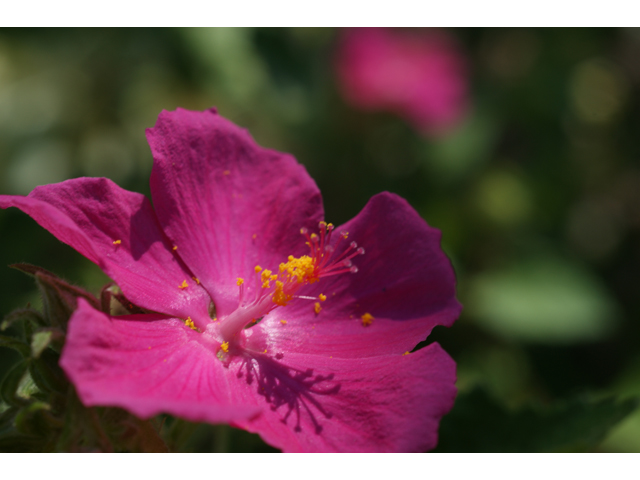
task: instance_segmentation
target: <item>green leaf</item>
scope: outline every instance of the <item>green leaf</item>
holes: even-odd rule
[[[603,285],[588,271],[563,259],[550,256],[542,256],[515,263],[503,269],[481,274],[475,277],[470,285],[467,298],[463,300],[468,312],[485,328],[502,337],[513,340],[521,340],[551,344],[572,343],[600,340],[613,331],[617,324],[617,306]]]
[[[639,400],[633,399],[618,402],[612,398],[594,401],[590,401],[580,398],[547,407],[529,407],[517,412],[508,411],[496,403],[480,390],[475,390],[470,393],[459,396],[453,409],[441,422],[439,444],[435,451],[444,452],[539,452],[586,451],[595,447],[615,425],[637,408]]]

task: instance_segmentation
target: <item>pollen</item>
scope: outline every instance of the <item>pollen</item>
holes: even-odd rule
[[[321,302],[323,302],[327,299],[326,295],[322,294],[321,293],[318,297]]]
[[[229,349],[229,342],[225,342],[220,345],[220,346],[223,352],[228,353]]]
[[[188,284],[186,280],[183,280],[182,284],[180,285],[179,286],[180,289],[186,289],[188,286]]]
[[[114,246],[115,245],[120,245],[122,243],[120,239],[116,240],[112,242]]]
[[[314,306],[314,310],[316,314],[319,314],[322,308],[319,302],[316,302]]]
[[[238,286],[240,286],[244,283],[244,279],[239,277],[238,277],[236,282]]]
[[[281,324],[286,325],[288,322],[286,320],[282,319],[280,321]]]
[[[191,278],[197,283],[195,284],[198,284],[199,286],[200,282],[198,278],[194,276],[194,277]]]
[[[256,265],[254,269],[256,273],[260,273],[262,270],[262,268],[260,266]]]
[[[174,251],[176,251],[178,249],[177,245],[174,245],[172,249]]]
[[[367,326],[371,325],[374,319],[374,317],[369,313],[365,313],[365,314],[361,316],[362,322],[363,326]]]
[[[409,355],[410,353],[409,351],[405,351],[402,355],[403,356]]]
[[[198,330],[194,323],[190,317],[186,317],[188,318],[185,320],[186,327],[187,326],[193,330]]]

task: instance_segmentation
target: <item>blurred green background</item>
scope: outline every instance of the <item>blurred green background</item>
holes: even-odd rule
[[[405,197],[431,225],[443,231],[443,247],[455,266],[463,314],[450,330],[438,326],[428,341],[438,340],[458,363],[459,400],[443,423],[440,450],[508,450],[514,441],[523,450],[640,451],[640,412],[620,422],[614,406],[600,401],[610,395],[619,400],[640,394],[640,29],[456,29],[447,31],[457,39],[469,65],[470,110],[464,121],[446,137],[427,139],[394,114],[358,111],[340,96],[334,66],[339,29],[0,29],[0,194],[27,194],[33,187],[79,176],[107,176],[126,189],[147,193],[152,160],[144,134],[162,109],[218,107],[219,113],[249,130],[260,145],[291,153],[306,167],[323,192],[327,219],[338,225],[356,215],[371,196],[386,189]],[[96,293],[107,279],[97,267],[60,242],[17,209],[0,211],[0,315],[39,300],[32,278],[5,266],[17,262],[36,264]],[[231,440],[232,450],[263,449],[257,437],[246,434]],[[9,349],[0,349],[0,376],[17,359]],[[210,432],[202,431],[198,440],[205,446]],[[569,438],[558,439],[557,428]]]

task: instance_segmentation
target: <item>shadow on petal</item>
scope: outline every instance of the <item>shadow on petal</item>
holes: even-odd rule
[[[271,410],[281,415],[280,421],[284,424],[292,427],[295,432],[302,432],[305,423],[312,425],[316,435],[322,433],[323,428],[321,423],[332,418],[333,414],[323,406],[322,396],[335,395],[340,391],[341,385],[335,381],[333,372],[327,375],[315,374],[313,369],[309,368],[303,370],[289,366],[266,355],[253,353],[246,356],[236,374],[239,379],[244,379],[249,386],[253,386],[258,394],[269,404]]]

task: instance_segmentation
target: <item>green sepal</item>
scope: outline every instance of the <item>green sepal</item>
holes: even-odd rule
[[[47,347],[51,346],[56,352],[60,352],[64,342],[65,335],[63,331],[54,327],[40,329],[33,333],[31,340],[31,354],[32,358],[39,358],[42,353]]]
[[[17,351],[21,354],[23,358],[28,358],[31,353],[31,349],[28,344],[21,340],[10,336],[0,335],[0,347],[4,347],[11,348]]]
[[[48,403],[40,401],[35,401],[20,410],[15,419],[15,426],[17,431],[25,435],[33,435],[45,438],[50,437],[53,430],[58,429],[62,427],[62,421],[54,417],[51,413],[51,407]]]
[[[9,405],[22,407],[27,404],[27,400],[18,396],[17,391],[22,380],[28,368],[27,360],[23,360],[14,365],[7,373],[0,384],[0,398]]]
[[[95,309],[100,309],[100,304],[96,298],[90,293],[78,287],[71,285],[54,274],[40,267],[27,264],[12,264],[11,267],[19,270],[35,277],[37,285],[42,293],[44,316],[49,326],[57,327],[65,331],[70,317],[77,307],[77,298],[81,297],[88,301]]]
[[[3,331],[10,327],[13,323],[27,321],[38,327],[46,326],[46,323],[41,313],[36,310],[29,308],[24,308],[20,309],[17,309],[5,316],[0,324],[0,331]]]
[[[101,310],[105,313],[114,316],[133,314],[152,313],[151,311],[139,307],[128,300],[124,295],[119,287],[115,283],[111,283],[104,286],[101,292],[100,298]]]
[[[66,376],[58,364],[59,360],[59,355],[52,350],[48,349],[42,352],[40,358],[32,358],[29,362],[29,373],[38,387],[43,391],[49,393],[54,392],[65,393],[69,385]]]
[[[13,428],[14,421],[15,417],[19,411],[19,407],[12,406],[7,408],[0,414],[0,435]],[[7,405],[3,403],[2,407],[7,407]]]

